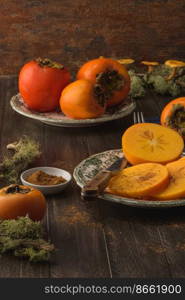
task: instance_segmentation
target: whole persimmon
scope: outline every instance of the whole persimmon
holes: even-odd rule
[[[107,99],[107,106],[113,106],[118,104],[124,101],[128,94],[130,90],[130,78],[126,68],[117,61],[109,58],[100,57],[96,59],[89,61],[82,66],[79,70],[77,74],[77,79],[84,79],[88,80],[101,87],[101,89]]]
[[[45,58],[45,59],[38,58],[27,63],[23,66],[20,72],[19,77],[19,91],[22,97],[24,102],[28,107],[29,109],[41,112],[54,111],[59,105],[59,101],[61,93],[64,88],[70,81],[70,74],[66,68],[62,65],[58,63],[54,62],[49,59]]]
[[[170,101],[163,109],[161,115],[161,125],[172,128],[181,134],[184,139],[185,139],[185,97],[180,97]]]
[[[60,100],[60,107],[63,113],[70,118],[77,119],[87,119],[96,118],[102,115],[105,111],[106,106],[104,97],[99,89],[100,88],[95,87],[93,83],[84,79],[80,79],[82,80],[77,80],[67,86],[62,92]]]
[[[41,220],[44,216],[46,209],[46,201],[44,196],[40,191],[27,186],[13,184],[0,189],[0,219],[15,219],[19,217],[28,215],[32,220],[37,221]]]

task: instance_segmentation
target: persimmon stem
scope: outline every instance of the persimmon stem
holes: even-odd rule
[[[28,188],[24,189],[22,188],[17,184],[13,184],[9,186],[6,191],[7,194],[13,194],[18,193],[25,194],[30,192],[30,189]]]
[[[52,68],[63,69],[64,67],[63,65],[53,61],[47,58],[41,59],[43,58],[38,57],[40,58],[38,58],[35,60],[38,64],[39,66],[43,68],[45,67]]]

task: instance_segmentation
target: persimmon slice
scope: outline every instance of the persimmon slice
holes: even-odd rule
[[[182,160],[182,158],[177,161],[173,162],[172,162],[166,165],[166,166],[168,170],[170,179],[169,184],[163,191],[156,195],[155,196],[156,199],[163,200],[177,199],[180,198],[185,197],[185,159],[183,158]]]
[[[166,166],[160,164],[154,163],[146,163],[130,167],[120,171],[117,175],[111,178],[108,184],[108,188],[105,190],[110,193],[123,196],[137,198],[141,198],[147,196],[151,196],[157,193],[162,190],[168,185],[169,181],[168,171]]]
[[[171,129],[157,124],[149,123],[138,123],[128,128],[123,135],[122,139],[122,143],[123,151],[127,160],[133,165],[141,163],[150,162],[165,164],[175,160],[179,157],[182,152],[184,147],[184,143],[182,137],[175,131]]]

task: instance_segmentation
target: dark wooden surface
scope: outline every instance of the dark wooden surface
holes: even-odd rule
[[[185,270],[184,266],[185,256],[185,208],[154,210],[134,208],[111,203],[101,200],[89,203],[83,202],[80,198],[80,190],[73,181],[71,186],[59,195],[47,198],[48,209],[44,224],[48,236],[55,245],[57,249],[50,263],[34,265],[22,260],[8,256],[1,256],[0,261],[0,277],[84,277],[88,278],[111,277],[139,277],[144,278],[185,277]],[[9,142],[14,141],[24,134],[32,136],[40,141],[42,148],[42,157],[37,161],[37,165],[46,165],[62,167],[72,173],[75,166],[83,159],[95,153],[110,149],[121,148],[121,137],[125,129],[132,124],[132,116],[96,127],[82,128],[60,128],[45,125],[39,122],[21,116],[12,110],[9,104],[10,99],[17,91],[17,78],[13,76],[0,76],[0,119],[1,137],[0,141],[2,157],[5,152],[5,145]],[[142,110],[147,119],[159,115],[162,108],[170,99],[149,95],[146,98],[137,102],[138,109]]]
[[[139,62],[142,60],[157,60],[161,62],[168,59],[184,59],[185,37],[185,0],[100,0],[32,0],[8,0],[1,1],[0,14],[1,23],[0,30],[0,53],[1,57],[0,70],[0,74],[17,74],[23,64],[33,58],[42,57],[47,57],[65,64],[71,71],[76,71],[79,65],[100,55],[117,58],[130,57]]]

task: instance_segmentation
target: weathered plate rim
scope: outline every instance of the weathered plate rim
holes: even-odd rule
[[[101,195],[98,198],[112,202],[134,207],[147,208],[169,208],[176,207],[185,206],[185,199],[178,199],[161,201],[143,200],[136,199],[132,198],[128,198],[115,195],[107,194],[109,193],[105,193]],[[110,149],[112,150],[108,150],[94,154],[86,158],[79,163],[75,168],[73,172],[73,177],[75,180],[78,186],[82,189],[83,185],[79,180],[78,175],[78,171],[83,164],[88,160],[98,156],[98,155],[102,155],[112,151],[112,152],[117,151],[115,152],[122,151],[121,149]]]
[[[40,121],[46,124],[55,126],[80,127],[97,125],[102,123],[119,119],[128,115],[135,109],[136,105],[136,104],[133,100],[124,107],[111,115],[107,114],[104,115],[98,118],[94,119],[76,120],[68,118],[62,119],[58,119],[50,118],[47,116],[42,115],[42,113],[37,113],[30,110],[26,108],[28,112],[24,111],[21,109],[21,105],[24,107],[24,103],[22,105],[20,100],[21,98],[20,94],[13,95],[10,101],[10,104],[13,110],[22,115],[26,117]]]

